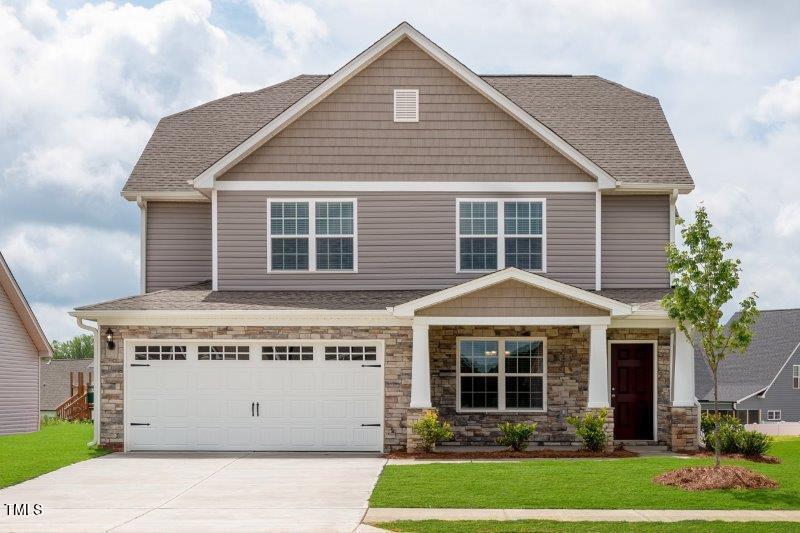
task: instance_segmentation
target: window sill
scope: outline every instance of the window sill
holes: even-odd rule
[[[472,270],[456,269],[456,273],[475,274],[486,274],[500,271],[506,268],[517,268],[515,267],[506,267],[502,269],[484,270]],[[526,272],[538,274],[547,274],[547,269],[543,270],[523,270]]]
[[[359,272],[356,270],[316,270],[312,271],[308,270],[267,270],[267,274],[355,274]]]
[[[519,414],[542,413],[547,413],[546,407],[541,409],[507,409],[503,410],[495,409],[457,409],[455,413],[459,414]]]

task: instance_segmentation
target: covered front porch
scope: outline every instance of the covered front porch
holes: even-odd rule
[[[631,305],[524,272],[503,271],[431,295],[397,308],[396,312],[413,314],[412,366],[407,429],[426,409],[435,408],[453,427],[455,445],[495,445],[500,422],[536,422],[538,427],[532,443],[546,445],[572,445],[578,442],[573,428],[567,424],[566,417],[607,408],[607,432],[615,441],[633,444],[659,444],[682,450],[697,448],[697,409],[694,396],[693,349],[683,334],[661,313],[636,314],[637,310]],[[407,442],[408,449],[416,447],[415,437],[409,428]]]

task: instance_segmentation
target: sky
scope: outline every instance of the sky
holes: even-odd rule
[[[800,106],[800,2],[691,1],[491,1],[437,0],[413,1],[170,0],[137,3],[33,0],[28,2],[0,1],[0,247],[49,338],[63,340],[81,332],[67,312],[74,307],[139,292],[138,207],[120,198],[120,190],[159,118],[224,95],[260,88],[302,73],[332,73],[404,19],[478,73],[596,74],[659,98],[696,184],[696,190],[678,201],[679,213],[688,217],[701,202],[721,235],[734,243],[732,253],[743,261],[741,294],[757,291],[760,308],[800,307]]]

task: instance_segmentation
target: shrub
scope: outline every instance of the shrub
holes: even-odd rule
[[[774,442],[774,438],[756,431],[751,431],[741,430],[737,436],[737,444],[740,453],[747,456],[761,456],[765,455]]]
[[[41,417],[40,424],[41,428],[42,427],[60,424],[61,420],[55,416],[45,415]]]
[[[415,434],[419,436],[422,442],[422,447],[425,452],[431,452],[437,443],[454,438],[450,423],[440,421],[437,410],[427,410],[423,416],[412,425],[412,429]]]
[[[745,431],[740,419],[730,415],[721,415],[718,417],[712,414],[703,414],[701,417],[701,429],[707,450],[714,451],[717,444],[716,437],[718,431],[720,453],[739,453],[738,439],[740,434]]]
[[[537,427],[536,423],[526,424],[528,423],[516,423],[507,422],[499,424],[499,428],[502,434],[497,440],[500,445],[509,447],[515,452],[524,451],[528,446],[528,441],[535,432]]]
[[[575,427],[577,435],[581,438],[586,449],[590,451],[599,452],[605,450],[608,437],[605,431],[605,424],[607,416],[607,409],[602,409],[595,413],[587,413],[581,418],[574,416],[567,417],[567,423]]]

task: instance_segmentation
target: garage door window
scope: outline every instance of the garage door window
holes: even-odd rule
[[[377,348],[373,346],[325,346],[325,361],[375,361],[377,358]]]
[[[138,361],[149,360],[165,360],[186,361],[186,346],[147,346],[136,346],[135,349],[134,359]]]
[[[262,360],[267,361],[313,361],[313,346],[264,346],[262,349]]]
[[[217,360],[226,360],[230,361],[235,360],[249,360],[249,346],[198,346],[198,360],[202,361]]]

